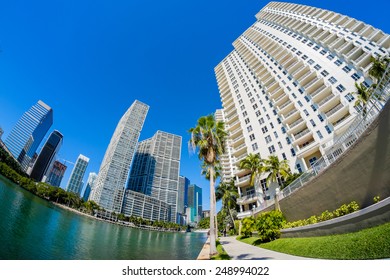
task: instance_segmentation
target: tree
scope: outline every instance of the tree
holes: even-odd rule
[[[360,106],[362,107],[363,115],[364,117],[367,113],[367,104],[372,94],[372,88],[368,88],[363,85],[363,83],[359,83],[361,84],[355,83],[356,92],[355,92],[357,100],[356,99],[355,106]]]
[[[257,179],[263,172],[263,168],[264,168],[263,164],[263,160],[261,159],[259,154],[254,154],[250,153],[250,154],[246,156],[243,160],[241,160],[239,164],[239,168],[243,170],[247,170],[251,172],[250,182],[249,184],[254,187]],[[265,189],[262,189],[263,193],[264,198],[265,196]]]
[[[368,72],[370,76],[371,76],[376,80],[377,84],[385,73],[390,61],[390,58],[385,56],[386,57],[382,57],[379,55],[380,56],[370,58],[372,65],[369,70]]]
[[[264,172],[269,173],[266,180],[267,180],[267,184],[268,186],[273,182],[277,182],[281,190],[284,186],[283,183],[283,178],[287,178],[291,174],[289,164],[288,166],[288,161],[286,160],[279,161],[279,157],[270,154],[269,158],[264,160]]]
[[[234,179],[233,179],[228,183],[221,183],[217,186],[216,191],[216,199],[217,201],[222,200],[223,211],[224,211],[229,215],[230,215],[231,220],[233,223],[233,227],[235,228],[234,222],[234,218],[231,210],[236,208],[237,199],[238,195],[237,188],[235,185]]]
[[[189,143],[193,150],[198,150],[198,158],[208,166],[210,178],[210,255],[213,255],[217,253],[216,247],[215,224],[214,218],[215,214],[215,192],[214,190],[215,168],[220,156],[225,152],[225,142],[227,134],[224,128],[224,123],[219,121],[215,121],[214,114],[199,118],[195,127],[190,129],[191,138]]]

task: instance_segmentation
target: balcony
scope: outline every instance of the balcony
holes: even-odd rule
[[[233,144],[233,145],[242,144],[243,141],[244,143],[244,137],[242,134],[237,137],[233,139],[232,138]]]
[[[304,90],[309,91],[311,86],[313,86],[318,82],[322,80],[323,79],[316,76],[314,79],[313,79],[303,87],[306,89]]]
[[[273,98],[276,99],[279,97],[280,97],[281,94],[285,95],[283,89],[280,87],[277,88],[273,91],[268,94]]]
[[[294,140],[293,143],[295,145],[299,145],[299,143],[305,142],[309,139],[308,138],[312,137],[312,133],[306,126],[306,129],[302,130],[301,131],[297,133],[292,136]]]
[[[312,93],[310,95],[313,101],[316,102],[316,101],[321,99],[324,93],[332,91],[330,90],[332,89],[326,86],[327,85],[323,85],[321,86],[316,90]]]
[[[291,108],[292,105],[293,107],[293,102],[289,100],[286,101],[286,102],[279,107],[277,105],[277,108],[279,112],[280,113],[282,114],[284,112],[289,108]]]
[[[329,108],[333,108],[336,104],[340,102],[339,96],[332,93],[329,94],[331,95],[329,95],[324,98],[319,102],[317,103],[319,107],[319,110],[323,112],[327,111]]]
[[[296,108],[294,109],[293,109],[288,113],[285,115],[281,114],[283,120],[281,121],[284,123],[285,123],[292,119],[295,115],[299,113],[299,112]]]
[[[349,111],[349,110],[348,106],[345,106],[341,103],[338,104],[331,109],[329,111],[325,112],[326,117],[330,123],[331,123],[338,119],[347,112]]]
[[[299,118],[299,119],[295,121],[289,125],[287,123],[288,131],[291,135],[292,134],[296,132],[297,131],[298,131],[303,128],[303,127],[306,123],[304,119],[303,118]]]
[[[247,175],[246,175],[240,178],[238,178],[237,183],[237,185],[244,185],[249,184],[250,179],[251,175],[251,174]]]
[[[286,101],[288,99],[288,95],[286,94],[279,96],[278,98],[273,100],[273,101],[275,105],[280,105],[278,104],[282,103],[282,101]]]
[[[262,194],[260,193],[255,193],[253,194],[245,195],[238,198],[237,199],[237,203],[241,205],[246,204],[252,203],[257,201]]]
[[[310,72],[306,74],[299,79],[300,84],[305,88],[307,87],[306,85],[310,83],[310,82],[314,80],[313,79],[317,78],[317,76],[315,72]]]

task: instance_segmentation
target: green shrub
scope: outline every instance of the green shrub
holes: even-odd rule
[[[325,211],[319,216],[318,217],[318,221],[324,221],[329,220],[334,218],[334,214],[333,213],[328,211],[327,209],[326,211]]]
[[[380,201],[380,196],[375,196],[373,199],[374,203],[376,203]]]
[[[252,233],[254,230],[255,221],[253,217],[247,217],[242,220],[242,222],[241,235],[245,237],[249,237],[253,234]]]
[[[280,230],[284,225],[286,221],[281,211],[270,211],[268,212],[263,213],[256,218],[256,222],[255,227],[257,229],[259,237],[262,242],[268,242],[276,239],[280,237]]]

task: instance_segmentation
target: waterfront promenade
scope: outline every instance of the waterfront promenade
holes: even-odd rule
[[[237,240],[235,236],[231,236],[227,237],[220,237],[220,242],[226,252],[231,258],[233,260],[308,260],[309,258],[300,257],[281,253],[261,248],[241,242]]]

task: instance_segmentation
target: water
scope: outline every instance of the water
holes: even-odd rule
[[[147,260],[196,259],[207,238],[205,234],[197,233],[169,233],[140,230],[116,225],[86,217],[58,207],[28,192],[0,176],[0,259],[45,260],[53,259],[58,260],[68,259],[117,260],[127,260],[136,259]]]

